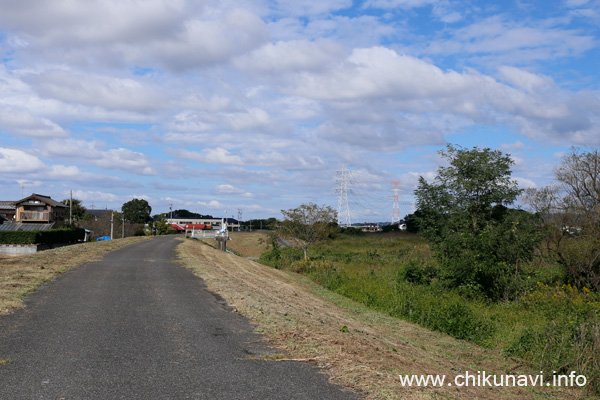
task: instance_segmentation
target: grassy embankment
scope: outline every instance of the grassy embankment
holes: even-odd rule
[[[68,246],[42,251],[31,255],[17,256],[10,256],[0,255],[0,315],[7,314],[22,306],[22,298],[34,291],[42,284],[67,271],[85,262],[96,261],[104,254],[138,241],[148,239],[145,237],[132,237],[109,241],[93,242]]]
[[[433,331],[388,315],[324,288],[305,276],[269,267],[229,254],[221,252],[198,240],[187,240],[178,248],[182,263],[204,279],[209,289],[223,297],[235,311],[252,319],[258,332],[264,333],[282,352],[265,358],[276,361],[293,360],[311,362],[324,369],[334,382],[353,389],[370,399],[413,399],[468,398],[489,399],[510,398],[537,399],[560,398],[585,398],[581,392],[566,388],[528,387],[459,387],[445,385],[441,387],[403,387],[398,376],[423,374],[446,375],[448,380],[467,371],[475,374],[479,371],[496,374],[514,374],[525,373],[519,363],[504,357],[498,350],[489,349]],[[227,244],[239,252],[244,241],[257,243],[260,233],[232,234],[233,240]]]
[[[315,247],[309,251],[310,261],[303,261],[302,252],[295,249],[280,249],[264,254],[261,260],[264,264],[305,274],[326,288],[360,302],[369,307],[476,344],[501,351],[505,356],[524,360],[524,365],[534,371],[543,371],[548,379],[554,374],[567,374],[573,371],[586,376],[588,393],[600,393],[600,295],[586,290],[582,291],[560,283],[561,274],[559,269],[541,257],[526,265],[519,266],[524,272],[517,286],[520,294],[514,300],[494,303],[487,301],[476,293],[444,289],[438,278],[439,272],[426,243],[416,236],[404,235],[393,237],[382,235],[352,236],[340,235],[334,240]]]

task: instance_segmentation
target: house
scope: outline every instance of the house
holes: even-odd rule
[[[48,196],[37,194],[33,194],[29,196],[13,203],[16,209],[15,222],[25,224],[51,224],[55,228],[65,224],[65,219],[68,212],[68,206],[54,200]]]
[[[5,221],[12,221],[15,219],[16,209],[14,203],[14,201],[0,201],[0,217],[4,217]]]

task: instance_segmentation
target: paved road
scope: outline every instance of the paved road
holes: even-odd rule
[[[355,395],[327,383],[325,376],[307,363],[264,361],[256,358],[274,350],[261,345],[247,320],[228,310],[218,298],[206,291],[202,280],[174,262],[176,239],[171,237],[158,237],[151,240],[138,243],[106,255],[102,262],[89,263],[62,276],[27,298],[27,307],[12,315],[0,318],[0,358],[11,360],[10,364],[0,366],[0,399],[309,399],[354,399]]]

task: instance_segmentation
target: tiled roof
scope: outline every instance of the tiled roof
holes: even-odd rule
[[[11,210],[15,210],[16,208],[14,204],[16,202],[12,201],[0,201],[0,209]]]
[[[16,231],[20,230],[24,231],[45,230],[51,229],[54,225],[54,223],[44,224],[22,223],[5,223],[0,225],[0,231]]]
[[[67,208],[67,207],[64,203],[58,202],[54,200],[48,196],[37,194],[33,194],[23,199],[17,201],[12,204],[18,204],[25,203],[29,200],[36,199],[54,207],[62,207]]]

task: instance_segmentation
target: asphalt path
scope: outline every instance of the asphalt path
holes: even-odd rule
[[[248,320],[230,310],[219,297],[207,291],[203,281],[176,263],[175,247],[179,241],[172,237],[159,237],[137,243],[108,254],[99,262],[90,262],[61,276],[26,298],[26,307],[13,314],[0,318],[0,358],[11,362],[0,366],[0,400],[21,399],[355,399],[356,395],[328,383],[326,377],[311,364],[287,361],[266,361],[261,356],[277,351],[265,345]]]

